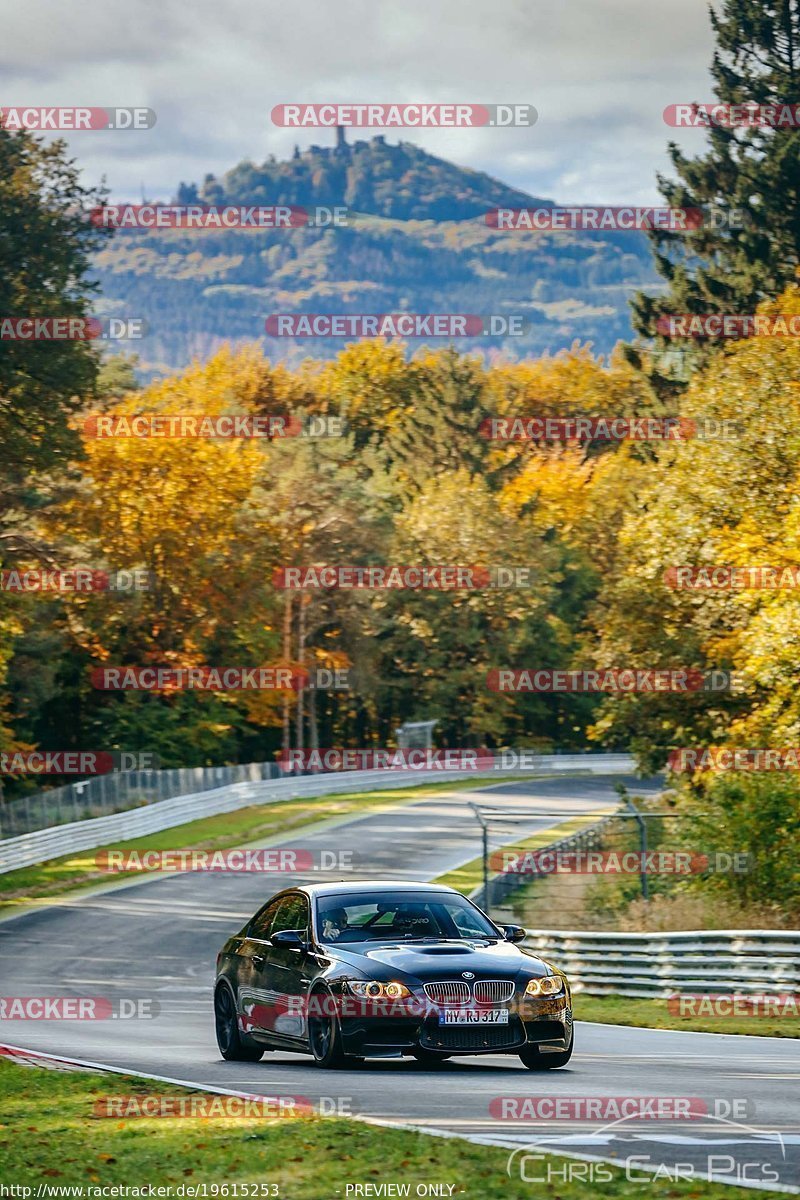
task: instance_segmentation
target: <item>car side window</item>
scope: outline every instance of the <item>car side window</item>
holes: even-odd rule
[[[306,897],[298,893],[283,898],[270,930],[270,934],[280,931],[289,930],[296,930],[306,935],[309,927],[309,906]]]
[[[249,931],[249,936],[261,940],[267,940],[269,936],[276,914],[283,901],[278,898],[270,903],[256,916],[251,924]]]

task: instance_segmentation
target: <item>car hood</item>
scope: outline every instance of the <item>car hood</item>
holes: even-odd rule
[[[530,951],[508,942],[490,943],[477,941],[472,942],[431,944],[377,943],[355,943],[345,946],[325,946],[330,956],[369,974],[371,966],[379,966],[390,971],[428,980],[460,978],[462,972],[469,971],[479,978],[497,975],[510,978],[523,968],[526,975],[541,976],[552,973],[553,969]],[[384,971],[376,972],[381,977]]]

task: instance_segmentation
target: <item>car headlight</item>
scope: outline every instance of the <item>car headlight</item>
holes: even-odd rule
[[[347,981],[346,986],[356,996],[368,999],[398,999],[410,997],[411,993],[405,985],[396,981],[385,982],[375,981]]]
[[[528,981],[525,991],[525,996],[532,996],[536,997],[556,995],[563,990],[563,980],[561,976],[551,975],[539,978],[535,978]]]

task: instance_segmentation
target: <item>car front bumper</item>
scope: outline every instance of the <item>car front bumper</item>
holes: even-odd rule
[[[418,1013],[383,1015],[341,1015],[340,1022],[344,1050],[346,1054],[368,1057],[410,1052],[420,1049],[451,1055],[515,1053],[527,1046],[539,1046],[543,1052],[567,1050],[571,1038],[572,1014],[569,999],[563,996],[526,1000],[517,997],[509,1006],[509,1024],[441,1025],[435,1006],[428,1004],[424,1016]]]

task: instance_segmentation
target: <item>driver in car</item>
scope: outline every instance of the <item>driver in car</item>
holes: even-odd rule
[[[346,909],[339,907],[325,911],[322,915],[323,937],[327,940],[336,941],[348,927],[348,919]]]

